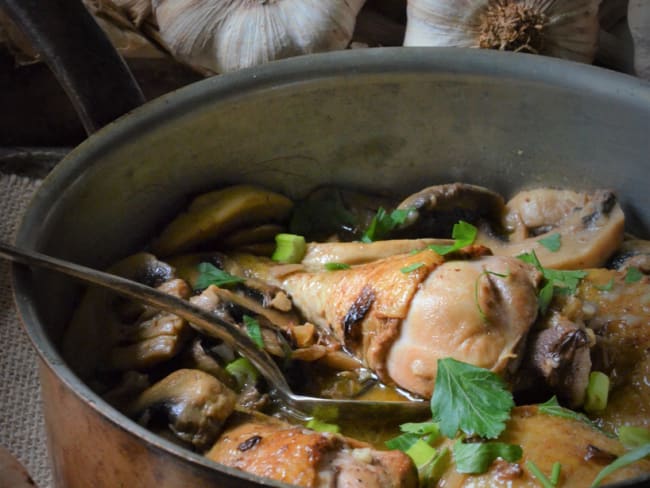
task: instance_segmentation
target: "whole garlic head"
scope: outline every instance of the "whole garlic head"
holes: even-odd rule
[[[542,54],[583,62],[592,62],[596,53],[599,28],[598,13],[600,0],[409,0],[407,6],[407,25],[404,46],[474,47]]]
[[[276,59],[302,54],[347,48],[353,33],[356,16],[366,0],[153,0],[153,10],[162,38],[176,57],[187,62],[219,73],[241,69]]]

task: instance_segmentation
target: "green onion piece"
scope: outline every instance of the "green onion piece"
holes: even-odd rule
[[[558,232],[545,238],[539,239],[538,242],[547,249],[552,252],[558,252],[561,247],[561,236]]]
[[[593,482],[591,488],[597,487],[602,481],[605,478],[617,470],[627,466],[650,455],[650,442],[649,444],[645,444],[623,455],[601,470]]]
[[[405,452],[413,461],[415,465],[419,468],[423,466],[429,462],[434,458],[437,453],[436,449],[422,439],[418,439],[410,448],[405,451]]]
[[[338,425],[324,422],[314,418],[309,421],[306,425],[306,427],[313,430],[317,432],[322,432],[339,433],[340,429]]]
[[[561,470],[561,463],[559,462],[555,462],[552,467],[552,469],[550,479],[551,483],[556,487],[558,483],[560,478]]]
[[[343,263],[333,262],[329,262],[324,265],[325,269],[329,271],[333,271],[340,270],[350,269],[350,265]]]
[[[620,426],[618,433],[619,439],[624,446],[629,449],[635,448],[645,444],[650,444],[650,430],[641,427],[627,426]]]
[[[418,263],[414,263],[408,266],[401,268],[401,272],[405,274],[407,274],[420,268],[424,266],[424,263],[420,262]]]
[[[526,463],[527,468],[531,473],[544,488],[553,488],[556,486],[544,474],[535,464],[534,462],[529,460]]]
[[[294,234],[280,233],[275,236],[276,248],[271,259],[277,262],[293,264],[301,262],[306,252],[306,243],[303,236]]]
[[[625,283],[627,284],[631,284],[637,282],[641,280],[643,276],[643,274],[638,268],[634,267],[629,267],[627,270],[625,278]]]
[[[605,409],[607,405],[610,381],[608,376],[602,372],[592,371],[589,376],[589,380],[587,388],[584,406],[584,410],[589,413],[601,411]]]
[[[244,315],[243,320],[248,334],[251,339],[260,349],[264,349],[264,342],[261,327],[258,321],[248,315]]]
[[[247,358],[241,357],[226,365],[226,371],[234,377],[240,390],[246,385],[255,384],[259,378],[259,372]]]

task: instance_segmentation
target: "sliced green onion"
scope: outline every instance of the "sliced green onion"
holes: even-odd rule
[[[619,427],[618,435],[619,439],[624,446],[629,449],[635,448],[645,444],[650,444],[650,430],[640,427],[626,426]]]
[[[257,320],[247,315],[244,315],[243,320],[248,334],[251,339],[260,349],[264,349],[264,342],[260,324]]]
[[[601,411],[605,409],[607,405],[609,389],[609,377],[604,373],[596,371],[592,371],[589,376],[589,380],[587,388],[584,406],[584,410],[589,413]]]
[[[228,373],[234,377],[240,390],[246,385],[255,384],[259,378],[259,372],[247,358],[241,357],[229,363],[225,368]]]
[[[345,263],[331,262],[324,264],[325,269],[329,271],[343,270],[351,268],[350,267],[350,265]]]
[[[303,236],[294,234],[280,233],[275,236],[276,248],[271,259],[277,262],[293,264],[301,262],[306,252],[306,243]]]
[[[314,418],[309,421],[306,425],[306,427],[313,430],[318,432],[322,432],[339,433],[340,429],[338,425],[324,422]]]
[[[560,478],[561,470],[561,463],[559,462],[555,462],[552,467],[552,469],[550,479],[551,483],[556,487],[558,483]]]
[[[529,460],[525,463],[527,467],[531,473],[544,488],[554,488],[555,486],[544,474],[535,464],[534,462]]]
[[[558,252],[561,247],[561,236],[558,232],[545,238],[539,239],[538,242],[547,249],[551,252]]]
[[[413,461],[417,468],[419,468],[430,462],[437,454],[437,450],[430,445],[422,439],[418,439],[410,448],[405,451],[405,452]]]

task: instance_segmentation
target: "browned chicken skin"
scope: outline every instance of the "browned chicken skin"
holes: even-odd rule
[[[446,260],[433,251],[425,250],[418,253],[393,256],[337,272],[291,272],[281,279],[280,286],[290,294],[295,305],[308,320],[322,327],[330,329],[346,348],[365,361],[383,380],[423,396],[431,396],[435,379],[437,359],[450,357],[502,373],[509,365],[518,363],[518,351],[537,315],[537,300],[536,291],[540,276],[537,270],[515,258],[486,256],[471,260]],[[469,248],[467,254],[482,254],[482,248]]]
[[[261,476],[304,487],[378,488],[403,487],[416,487],[418,482],[416,471],[409,457],[400,451],[377,451],[367,444],[336,434],[316,432],[259,414],[247,414],[239,412],[232,416],[226,429],[206,456],[214,461]]]
[[[589,487],[600,471],[617,457],[625,452],[623,446],[615,439],[608,437],[596,429],[583,422],[540,413],[536,406],[516,407],[505,431],[498,440],[503,442],[520,445],[523,450],[523,457],[516,463],[509,463],[500,460],[495,462],[486,473],[479,475],[469,475],[457,473],[454,466],[450,465],[438,482],[438,486],[448,488],[477,488],[502,487],[521,488],[525,487],[536,488],[540,486],[525,464],[530,460],[548,476],[555,462],[561,462],[561,473],[558,486],[576,488]],[[644,460],[617,471],[605,478],[604,483],[632,478],[650,473],[650,460]]]

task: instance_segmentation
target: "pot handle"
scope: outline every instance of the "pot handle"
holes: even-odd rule
[[[87,133],[91,134],[113,120],[145,102],[142,92],[125,62],[113,46],[101,28],[79,0],[0,0],[0,7],[21,30],[44,59],[69,97]]]

